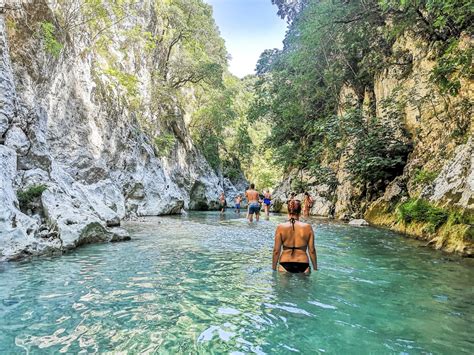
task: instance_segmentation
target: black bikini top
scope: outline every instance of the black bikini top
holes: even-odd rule
[[[283,248],[284,250],[288,250],[290,249],[292,250],[292,254],[291,252],[292,256],[293,254],[296,249],[304,251],[306,251],[307,247],[307,245],[305,246],[298,246],[300,247],[292,246],[293,247],[285,246],[283,243]],[[297,220],[293,218],[289,218],[291,219],[289,220],[292,225],[293,230],[294,230],[294,226],[296,221]]]
[[[290,250],[291,248],[292,252],[291,254],[295,253],[294,252],[294,250],[298,249],[299,250],[306,251],[307,247],[307,244],[306,246],[302,246],[296,247],[297,246],[290,247],[283,245],[283,249],[286,250]]]

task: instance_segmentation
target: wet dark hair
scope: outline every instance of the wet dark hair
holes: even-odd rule
[[[290,200],[288,204],[288,213],[291,214],[297,215],[301,213],[301,209],[302,209],[300,200],[292,199],[294,200]]]
[[[301,212],[302,207],[301,206],[301,202],[300,200],[292,199],[294,200],[290,200],[288,204],[288,213],[291,215],[299,215]],[[290,220],[289,220],[292,225],[293,230],[294,230],[294,226],[296,221],[296,219],[292,217]]]
[[[255,186],[252,182],[250,185],[250,189],[254,189],[255,187]]]

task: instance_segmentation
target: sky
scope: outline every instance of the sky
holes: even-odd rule
[[[213,6],[214,13],[214,17],[219,28],[222,36],[225,40],[227,49],[231,56],[230,67],[230,72],[241,78],[246,75],[254,73],[255,66],[260,55],[265,49],[278,48],[282,48],[282,43],[286,29],[286,22],[277,16],[277,7],[271,4],[271,0],[204,0],[208,3]]]

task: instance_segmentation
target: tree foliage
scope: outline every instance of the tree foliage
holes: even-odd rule
[[[278,14],[281,18],[286,19],[290,22],[302,11],[303,7],[307,5],[310,0],[272,0],[272,4],[276,5],[278,8]]]
[[[348,165],[348,169],[359,182],[373,184],[377,183],[378,181],[387,182],[391,180],[401,172],[406,163],[407,157],[412,147],[404,140],[396,137],[393,128],[385,123],[373,118],[368,122],[364,122],[364,119],[360,111],[354,113],[355,119],[353,117],[346,127],[351,127],[347,130],[350,137],[356,137],[353,146],[353,151],[349,158]]]
[[[263,120],[271,125],[271,134],[267,142],[273,151],[276,162],[288,171],[295,169],[309,171],[333,181],[335,171],[327,171],[331,162],[337,162],[343,153],[349,157],[347,164],[354,178],[363,184],[372,185],[388,180],[400,173],[411,148],[403,131],[392,127],[375,115],[375,109],[371,107],[362,110],[364,98],[373,88],[374,78],[386,68],[395,65],[403,72],[410,72],[412,59],[409,53],[395,52],[394,42],[401,35],[409,32],[413,36],[422,38],[438,49],[438,55],[441,59],[433,70],[431,80],[439,85],[441,90],[453,95],[458,93],[461,78],[472,77],[472,50],[459,48],[460,35],[472,32],[472,2],[457,0],[444,1],[440,0],[364,0],[336,1],[326,0],[312,1],[272,0],[279,7],[279,14],[290,22],[283,50],[270,49],[263,52],[257,65],[256,95],[250,111],[250,118]],[[341,93],[343,88],[350,88],[355,92],[351,106],[357,110],[341,109]],[[389,118],[401,112],[394,110]]]
[[[225,176],[232,178],[240,176],[242,170],[250,164],[252,142],[248,133],[249,124],[247,117],[248,104],[251,100],[252,92],[252,85],[246,80],[241,80],[229,74],[224,74],[223,87],[209,88],[204,88],[196,92],[196,96],[198,109],[194,112],[191,124],[191,131],[194,140],[214,169],[223,171]]]
[[[154,7],[158,21],[153,29],[152,34],[156,44],[153,55],[158,66],[160,75],[164,81],[168,83],[174,88],[180,88],[187,84],[196,84],[202,81],[212,84],[219,84],[222,79],[222,74],[227,62],[227,54],[223,40],[220,36],[212,15],[212,7],[201,0],[156,0]]]
[[[54,25],[50,22],[43,21],[41,24],[42,35],[46,52],[57,58],[60,54],[63,46],[58,40],[55,35],[56,29]]]

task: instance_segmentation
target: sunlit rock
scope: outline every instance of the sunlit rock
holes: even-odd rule
[[[368,226],[369,224],[368,222],[363,219],[353,219],[348,222],[349,225],[360,226]]]
[[[40,35],[32,35],[25,24],[31,24],[31,28],[45,20],[44,15],[60,12],[63,6],[73,6],[76,1],[72,0],[66,4],[44,3],[33,11],[34,4],[27,2],[22,5],[22,11],[15,12],[13,20],[20,25],[14,30],[6,28],[4,14],[0,14],[0,136],[1,160],[0,251],[3,257],[16,259],[31,255],[68,250],[86,243],[123,240],[129,237],[119,228],[122,218],[179,213],[185,208],[205,207],[210,210],[218,208],[218,198],[224,187],[216,173],[193,144],[185,121],[184,112],[173,98],[158,108],[161,99],[154,96],[156,85],[154,78],[157,64],[146,57],[145,42],[136,41],[137,55],[131,55],[122,49],[128,39],[123,33],[139,24],[145,29],[156,21],[146,4],[137,3],[137,7],[144,6],[139,16],[124,19],[109,29],[114,40],[106,54],[97,49],[94,34],[77,29],[67,34],[72,46],[65,46],[57,57],[46,51]],[[139,79],[136,84],[142,100],[140,111],[131,103],[113,75],[107,74],[105,69],[111,64],[106,61],[113,57],[118,70],[135,73]],[[41,194],[39,211],[20,211],[16,197],[17,192],[36,185],[43,185],[48,188]],[[169,147],[160,146],[153,138],[172,131],[176,139]],[[227,191],[233,191],[232,184],[226,183]]]

